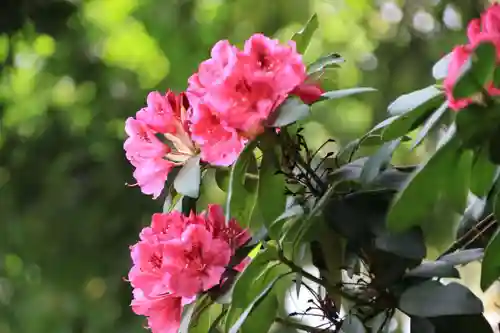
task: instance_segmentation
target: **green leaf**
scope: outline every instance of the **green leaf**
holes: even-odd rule
[[[200,182],[201,177],[200,160],[200,156],[194,156],[189,159],[182,168],[177,175],[174,181],[174,187],[177,192],[184,195],[192,198],[196,198],[199,196]]]
[[[438,281],[430,280],[411,287],[405,290],[402,294],[399,300],[399,308],[408,315],[413,316],[417,316],[426,318],[450,315],[459,315],[480,314],[484,311],[482,301],[474,295],[469,289],[464,286],[457,283],[451,283],[444,285]]]
[[[355,88],[352,88],[339,90],[329,91],[322,94],[320,100],[329,100],[342,98],[353,95],[368,92],[372,92],[377,91],[376,89],[368,87],[359,87]]]
[[[457,113],[456,120],[457,134],[461,139],[463,141],[464,147],[471,148],[476,148],[480,145],[486,144],[489,138],[493,135],[500,120],[500,114],[496,108],[497,107],[483,107],[476,104],[471,104],[466,108],[461,110]]]
[[[493,76],[493,83],[495,87],[500,87],[500,67],[497,66],[495,69]]]
[[[279,169],[277,164],[279,163],[279,156],[277,155],[273,146],[269,146],[267,147],[262,147],[263,151],[263,155],[259,171],[258,203],[261,215],[263,219],[265,227],[269,230],[271,225],[285,210],[286,206],[285,183],[285,175],[282,173],[278,173]]]
[[[226,205],[226,221],[230,221],[230,218],[235,218],[242,227],[248,227],[257,201],[257,188],[256,184],[250,184],[250,186],[245,186],[247,184],[246,172],[251,163],[255,163],[254,151],[256,144],[256,140],[247,144],[246,146],[231,169]]]
[[[497,165],[500,165],[500,126],[491,137],[488,143],[489,151],[489,158],[491,162]]]
[[[314,33],[317,29],[319,25],[318,21],[317,14],[314,14],[307,22],[303,28],[292,36],[292,40],[296,42],[296,48],[298,52],[303,54],[306,50]]]
[[[493,75],[496,65],[496,48],[491,42],[483,42],[478,45],[474,51],[470,68],[466,69],[454,85],[453,90],[453,96],[458,99],[470,97],[477,93],[482,91],[484,86],[491,80],[493,79]]]
[[[405,274],[405,277],[411,277],[432,278],[436,277],[441,278],[460,278],[460,275],[457,269],[450,263],[438,260],[438,261],[425,262],[413,269],[409,271]]]
[[[290,97],[285,100],[278,108],[274,113],[270,122],[272,127],[280,127],[288,125],[305,118],[310,115],[310,106],[304,103],[299,99]]]
[[[462,250],[440,257],[439,260],[440,261],[446,262],[454,266],[463,265],[467,264],[473,261],[481,260],[484,255],[483,249],[480,248],[476,249],[470,249]]]
[[[308,75],[311,75],[318,72],[322,72],[324,69],[334,67],[340,67],[339,64],[344,62],[345,61],[340,55],[335,53],[330,54],[319,58],[311,64],[308,67],[307,71]]]
[[[472,168],[471,175],[470,191],[480,198],[486,196],[492,187],[495,180],[495,176],[497,171],[497,166],[491,163],[488,156],[487,147],[482,146],[476,153]]]
[[[412,150],[420,144],[433,128],[437,125],[448,109],[448,103],[444,102],[426,121],[422,128],[417,135],[414,142],[411,147],[410,150]]]
[[[220,333],[218,326],[222,321],[224,318],[227,312],[226,308],[225,310],[224,308],[219,315],[217,317],[212,323],[209,328],[208,333]]]
[[[500,277],[500,228],[498,228],[485,249],[484,257],[482,262],[481,269],[481,278],[480,285],[484,292]],[[496,193],[494,204],[494,214],[497,221],[499,220],[500,216],[500,196],[499,192]]]
[[[429,213],[432,209],[440,194],[445,179],[449,176],[450,172],[454,167],[455,156],[457,149],[457,140],[452,139],[439,148],[434,154],[426,163],[422,164],[420,168],[397,195],[387,216],[387,226],[394,231],[401,231],[415,225],[419,225],[424,222]]]
[[[240,331],[243,333],[268,332],[275,320],[279,307],[279,303],[277,297],[272,294],[263,299],[254,309],[242,326]]]
[[[447,75],[449,62],[451,61],[452,53],[448,53],[435,64],[432,69],[432,73],[433,77],[437,80],[441,80],[445,78]]]
[[[433,85],[424,88],[407,94],[402,95],[399,97],[389,105],[388,110],[389,114],[393,115],[399,115],[407,113],[412,111],[433,99],[442,95],[442,91],[437,88]]]
[[[394,140],[414,130],[428,119],[436,108],[443,103],[444,98],[441,94],[421,104],[417,107],[410,111],[395,117],[396,118],[388,118],[393,120],[385,126],[383,131],[382,136],[385,141]]]
[[[228,333],[238,333],[241,327],[245,322],[249,315],[251,314],[255,307],[259,305],[263,300],[271,291],[272,289],[279,280],[287,274],[283,274],[276,277],[261,291],[245,309],[241,315],[230,329]]]
[[[268,264],[278,262],[278,255],[275,249],[276,248],[268,247],[255,256],[255,257],[240,275],[235,284],[233,291],[233,301],[232,306],[239,308],[245,307],[251,300],[249,293],[253,284],[258,276],[268,268]]]
[[[463,213],[467,206],[467,198],[469,192],[473,152],[469,150],[457,151],[453,164],[453,168],[449,170],[449,177],[444,179],[445,187],[443,196],[445,201],[449,201],[451,205],[457,213]]]
[[[373,155],[369,157],[366,163],[365,163],[361,172],[360,179],[362,184],[366,185],[372,182],[379,174],[383,168],[385,168],[390,161],[394,152],[401,142],[400,138],[386,143]]]
[[[194,311],[196,307],[196,301],[193,301],[193,302],[189,304],[184,306],[181,318],[181,320],[178,333],[188,333],[192,317],[193,317]]]
[[[493,333],[492,327],[486,319],[483,314],[477,314],[473,315],[466,315],[446,316],[429,318],[429,320],[433,325],[435,330],[434,332],[420,331],[413,331],[410,333],[480,333]]]

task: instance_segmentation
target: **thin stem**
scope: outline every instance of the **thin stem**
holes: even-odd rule
[[[312,333],[329,332],[322,329],[320,329],[303,324],[294,322],[281,318],[277,317],[276,319],[275,317],[275,322],[279,323],[279,324],[297,329]]]

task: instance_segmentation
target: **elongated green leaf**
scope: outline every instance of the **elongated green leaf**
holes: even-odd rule
[[[460,276],[458,270],[450,263],[438,260],[438,261],[425,262],[405,274],[406,277],[413,277],[432,278],[436,277],[443,278],[459,278]]]
[[[428,118],[420,131],[417,135],[413,144],[410,149],[412,150],[420,144],[425,138],[429,133],[439,122],[443,116],[444,116],[448,109],[448,104],[449,103],[445,102]]]
[[[250,186],[245,186],[246,182],[246,173],[249,166],[253,161],[255,163],[254,149],[256,145],[256,141],[249,142],[231,169],[226,205],[226,222],[231,218],[235,218],[242,227],[248,227],[257,199],[257,186],[253,184]]]
[[[296,42],[296,48],[299,53],[303,53],[306,51],[312,37],[314,33],[317,29],[319,25],[318,21],[317,14],[314,14],[300,31],[296,33],[292,36],[292,40]]]
[[[299,205],[295,205],[288,208],[278,217],[272,222],[268,229],[269,234],[272,239],[279,240],[280,238],[280,234],[283,229],[283,225],[291,218],[304,215],[303,207]]]
[[[410,132],[415,129],[427,120],[431,116],[433,111],[444,102],[444,97],[441,95],[437,95],[410,111],[398,116],[384,127],[382,134],[383,139],[387,141],[396,139]]]
[[[230,327],[229,333],[237,333],[248,317],[252,312],[256,306],[258,306],[266,296],[270,293],[272,289],[275,285],[281,278],[286,275],[281,275],[276,277],[263,289],[245,309],[241,315],[231,328]]]
[[[318,58],[318,59],[308,66],[307,72],[309,76],[310,75],[318,72],[322,72],[324,69],[334,67],[340,67],[339,64],[344,62],[345,61],[340,55],[335,53],[331,53],[331,54]]]
[[[483,305],[480,299],[475,296],[468,288],[457,283],[450,283],[444,286],[441,282],[431,280],[411,287],[404,291],[399,300],[399,308],[404,312],[409,315],[417,316],[426,318],[450,315],[460,315],[479,314],[483,312]]]
[[[279,309],[279,304],[278,300],[276,296],[271,294],[266,297],[256,306],[252,312],[245,321],[241,328],[242,333],[268,332],[275,320],[277,313]]]
[[[489,153],[489,158],[491,162],[497,165],[500,165],[500,127],[498,127],[490,138],[488,143]]]
[[[445,180],[449,175],[449,171],[455,167],[454,162],[454,157],[458,148],[457,141],[452,139],[435,152],[433,156],[425,163],[420,168],[397,195],[389,211],[387,218],[387,226],[394,231],[401,231],[415,225],[420,225],[428,215],[438,198]]]
[[[480,247],[476,249],[470,249],[462,250],[440,257],[439,260],[440,261],[446,262],[454,266],[463,265],[467,264],[473,261],[481,260],[484,255],[484,251]]]
[[[227,313],[227,310],[225,309],[224,308],[221,312],[212,323],[210,327],[209,328],[208,333],[220,333],[220,331],[218,328],[218,326],[222,321]]]
[[[271,127],[280,127],[288,125],[305,118],[310,115],[310,106],[304,103],[299,99],[290,97],[283,102],[278,108],[275,112],[271,121]]]
[[[445,78],[447,75],[449,62],[451,61],[452,53],[448,53],[435,64],[432,69],[432,73],[433,77],[437,80],[441,80]]]
[[[381,171],[390,161],[395,150],[399,145],[401,141],[400,139],[397,139],[386,143],[373,155],[369,157],[366,163],[365,163],[361,172],[360,179],[363,184],[366,185],[370,183],[378,176]]]
[[[268,268],[269,263],[277,262],[278,258],[278,254],[274,248],[267,248],[255,256],[255,257],[240,275],[235,284],[233,291],[233,306],[241,308],[246,306],[250,302],[249,297],[249,293],[251,290],[252,285],[255,281],[257,276]]]
[[[200,160],[200,156],[194,156],[189,159],[179,172],[176,177],[174,181],[174,187],[177,192],[184,195],[192,198],[196,198],[199,196],[200,182],[201,177]]]
[[[492,187],[494,182],[497,170],[497,166],[490,162],[488,155],[487,149],[483,146],[476,152],[475,157],[472,168],[471,175],[471,180],[470,189],[476,196],[481,197],[486,196]]]
[[[463,213],[467,205],[467,198],[469,192],[473,152],[469,150],[458,151],[454,159],[453,169],[449,170],[450,175],[445,181],[445,189],[444,200],[449,201],[451,205],[457,213]]]
[[[376,89],[368,87],[358,87],[356,88],[351,88],[347,89],[330,91],[326,92],[321,95],[321,100],[329,100],[342,98],[353,95],[368,92],[372,92],[376,91]]]
[[[388,108],[388,112],[392,115],[400,115],[414,110],[422,105],[439,96],[443,94],[442,91],[437,88],[433,85],[401,96],[391,103]]]
[[[279,217],[284,211],[286,206],[285,183],[285,178],[284,174],[278,172],[279,170],[277,166],[279,156],[276,155],[274,147],[265,147],[263,153],[263,155],[259,171],[259,178],[258,201],[259,209],[265,225],[268,229],[277,217]]]
[[[496,48],[491,42],[483,42],[476,47],[470,67],[466,70],[464,72],[454,85],[453,94],[455,98],[466,98],[472,96],[477,93],[481,92],[486,83],[493,79],[493,76],[496,64]]]
[[[485,250],[484,257],[482,262],[481,271],[481,281],[480,279],[481,288],[485,291],[498,279],[500,278],[500,229],[499,227],[491,239]],[[497,221],[499,220],[500,216],[500,193],[497,193],[495,197],[494,206],[494,214]]]

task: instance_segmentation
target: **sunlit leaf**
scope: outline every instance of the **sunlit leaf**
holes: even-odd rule
[[[340,55],[335,53],[331,53],[331,54],[318,58],[318,59],[308,66],[307,71],[308,75],[310,75],[318,72],[322,72],[324,69],[332,67],[339,67],[339,64],[344,62],[345,61]]]
[[[441,80],[445,78],[447,75],[449,62],[451,61],[452,53],[448,53],[435,64],[432,69],[432,73],[433,77],[437,80]]]
[[[443,116],[444,116],[448,109],[448,104],[449,103],[445,102],[434,112],[432,114],[425,122],[422,128],[417,135],[414,142],[411,147],[411,150],[418,146],[422,142],[432,129],[436,127]]]
[[[372,92],[377,91],[376,89],[368,87],[358,87],[356,88],[352,88],[340,90],[335,90],[326,92],[321,95],[321,100],[329,100],[343,98],[349,96],[367,92]]]
[[[317,14],[314,14],[308,21],[303,28],[292,36],[292,40],[296,42],[296,48],[299,53],[304,53],[307,49],[311,39],[314,33],[317,29],[319,25],[318,20]]]
[[[442,91],[437,88],[433,85],[431,86],[402,95],[390,104],[388,108],[388,112],[392,115],[400,115],[405,113],[410,112],[434,99],[441,96],[443,94]]]

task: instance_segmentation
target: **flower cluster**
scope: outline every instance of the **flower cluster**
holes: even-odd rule
[[[211,52],[211,58],[202,62],[197,72],[189,78],[187,91],[177,96],[170,92],[165,95],[155,92],[150,93],[147,99],[147,107],[139,111],[135,118],[128,118],[126,125],[126,131],[129,137],[125,143],[126,156],[135,168],[134,176],[143,193],[158,197],[162,190],[168,174],[174,166],[183,164],[190,157],[199,153],[203,161],[215,166],[229,166],[235,161],[247,142],[255,138],[269,123],[279,105],[290,95],[295,95],[302,99],[304,103],[310,104],[318,100],[323,92],[319,85],[307,83],[306,69],[301,56],[296,50],[294,41],[284,45],[261,34],[256,34],[246,41],[242,51],[226,41],[217,42]]]
[[[480,19],[474,19],[469,22],[467,30],[467,34],[469,43],[465,45],[459,45],[453,49],[450,62],[448,66],[448,74],[444,81],[444,86],[450,108],[456,111],[466,107],[474,101],[474,97],[457,99],[453,95],[453,87],[459,78],[461,73],[461,69],[470,58],[471,54],[478,45],[483,42],[488,42],[493,44],[497,51],[497,62],[500,62],[500,4],[497,3],[492,5],[482,14]],[[500,95],[500,89],[494,86],[492,82],[488,82],[484,88],[492,96],[496,96]]]
[[[152,91],[147,98],[147,106],[138,111],[135,118],[130,117],[126,120],[125,129],[128,137],[124,144],[127,159],[135,167],[134,176],[143,193],[157,198],[162,191],[169,172],[177,165],[181,165],[198,152],[192,141],[188,123],[188,116],[189,104],[184,93],[177,95],[169,91],[164,95]]]
[[[148,325],[153,332],[170,333],[177,332],[180,322],[182,307],[186,304],[193,302],[197,294],[207,290],[219,284],[223,273],[236,249],[246,243],[250,237],[247,231],[242,229],[235,220],[231,220],[226,224],[221,206],[209,205],[207,211],[197,215],[184,216],[179,212],[174,211],[167,214],[153,214],[151,225],[141,230],[139,242],[131,247],[131,255],[133,262],[128,278],[133,288],[134,299],[131,305],[134,313],[148,317]]]

